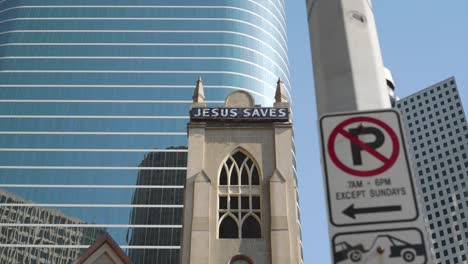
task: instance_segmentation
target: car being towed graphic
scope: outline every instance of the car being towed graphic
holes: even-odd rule
[[[362,244],[357,244],[359,245],[352,246],[346,242],[341,242],[335,245],[335,250],[334,257],[335,263],[345,260],[349,259],[354,262],[360,261],[362,258],[363,253],[367,252],[364,248]]]

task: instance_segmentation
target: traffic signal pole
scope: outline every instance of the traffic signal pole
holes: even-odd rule
[[[309,26],[311,41],[318,116],[330,113],[337,112],[370,110],[391,108],[384,72],[384,68],[374,17],[370,0],[307,0]]]

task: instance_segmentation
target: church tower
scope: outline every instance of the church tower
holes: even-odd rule
[[[297,184],[294,166],[292,124],[289,117],[289,104],[286,99],[282,82],[278,81],[274,107],[262,107],[255,105],[254,98],[246,91],[236,91],[227,96],[224,107],[207,107],[204,101],[203,85],[199,79],[193,96],[194,100],[190,113],[191,120],[188,126],[188,161],[185,194],[181,260],[183,264],[302,264]]]

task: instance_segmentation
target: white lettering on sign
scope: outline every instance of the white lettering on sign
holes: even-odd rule
[[[289,112],[288,108],[264,108],[259,107],[255,108],[193,108],[190,113],[191,120],[230,119],[239,119],[246,120],[244,119],[261,120],[284,121],[289,121]]]

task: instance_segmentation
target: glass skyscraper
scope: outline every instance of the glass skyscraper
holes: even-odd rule
[[[208,104],[220,104],[227,94],[237,89],[247,90],[254,95],[257,103],[268,106],[273,102],[276,81],[280,76],[290,94],[284,0],[0,0],[0,193],[0,212],[9,212],[10,217],[0,217],[0,259],[15,263],[33,259],[39,263],[69,263],[101,233],[107,231],[136,263],[177,263],[179,256],[183,186],[185,182],[188,111],[194,86],[199,76],[203,77]],[[22,240],[14,231],[22,230]],[[72,231],[77,237],[66,239]]]

